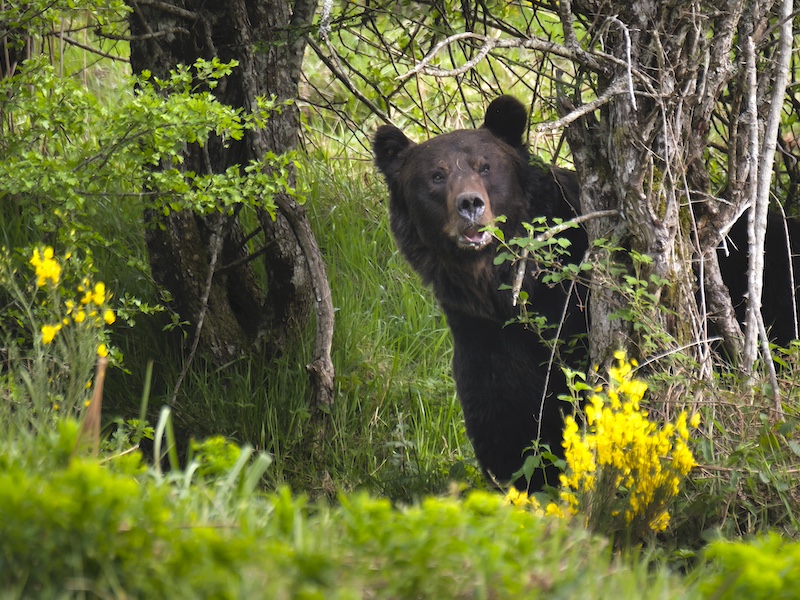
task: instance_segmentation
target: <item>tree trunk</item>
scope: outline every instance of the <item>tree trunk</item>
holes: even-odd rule
[[[303,208],[286,195],[276,198],[278,213],[274,221],[266,211],[257,209],[256,222],[262,228],[261,248],[251,254],[239,212],[221,216],[202,216],[183,211],[164,216],[156,211],[147,211],[147,242],[154,279],[169,292],[177,312],[199,332],[201,345],[221,364],[263,344],[277,354],[298,334],[315,308],[318,329],[313,361],[309,368],[314,386],[314,401],[327,404],[332,401],[333,368],[330,359],[333,313],[324,266]],[[239,61],[239,66],[212,91],[221,102],[249,111],[256,107],[256,98],[274,96],[280,101],[296,98],[307,28],[317,3],[312,0],[258,2],[254,0],[213,1],[187,0],[131,0],[131,65],[137,74],[145,69],[162,78],[178,65],[192,65],[197,58]],[[248,130],[241,141],[224,144],[212,139],[205,147],[187,145],[183,169],[200,174],[223,173],[227,168],[263,158],[267,152],[281,153],[297,148],[298,108],[291,103],[271,115],[263,130]],[[257,252],[263,261],[268,280],[264,287],[255,275],[253,260]]]
[[[747,199],[741,163],[741,147],[750,139],[747,132],[731,124],[731,186],[724,204],[712,195],[706,151],[722,91],[736,82],[737,73],[731,59],[740,51],[734,44],[746,6],[742,0],[729,0],[712,8],[700,2],[646,0],[641,2],[603,2],[594,10],[594,3],[574,3],[581,15],[596,24],[595,39],[603,39],[605,55],[600,68],[587,69],[599,95],[609,89],[616,91],[604,106],[574,122],[565,132],[582,185],[582,212],[617,208],[622,218],[615,225],[598,221],[588,225],[590,238],[607,237],[613,230],[624,247],[652,260],[638,265],[628,264],[625,272],[646,283],[646,290],[656,301],[648,316],[671,336],[671,341],[661,339],[662,347],[649,347],[644,355],[693,348],[692,357],[704,362],[709,356],[708,346],[695,341],[707,339],[704,330],[706,306],[713,307],[719,330],[734,353],[741,352],[740,330],[714,254],[734,214],[740,214]],[[602,364],[617,347],[641,346],[648,331],[634,323],[609,325],[608,316],[631,301],[634,291],[624,292],[624,278],[611,281],[608,274],[596,269],[593,282],[591,348],[593,362]],[[570,2],[559,3],[566,44],[577,47]],[[771,2],[750,4],[747,18],[761,28],[769,15]],[[562,93],[561,103],[567,112],[581,103],[582,90],[569,97]],[[698,274],[707,293],[696,295]]]

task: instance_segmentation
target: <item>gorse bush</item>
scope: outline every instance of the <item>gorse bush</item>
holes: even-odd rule
[[[699,424],[699,414],[695,414],[687,424],[687,412],[681,412],[674,423],[657,424],[640,406],[648,387],[646,382],[633,377],[633,370],[637,365],[635,360],[627,360],[625,352],[615,352],[616,365],[608,369],[608,381],[594,390],[576,380],[585,379],[585,375],[570,371],[571,386],[577,395],[579,391],[592,391],[583,413],[583,427],[571,414],[565,418],[563,446],[565,451],[564,471],[560,476],[559,502],[547,502],[544,508],[536,497],[510,489],[506,495],[506,503],[530,508],[538,515],[576,519],[591,530],[609,536],[620,548],[641,541],[667,528],[670,520],[669,506],[679,493],[682,482],[696,463],[689,446],[689,426],[696,428]]]
[[[33,248],[26,256],[0,247],[0,291],[6,299],[5,309],[0,317],[0,336],[5,350],[8,369],[2,373],[4,400],[0,409],[6,423],[11,418],[30,418],[35,422],[46,420],[55,413],[75,415],[84,409],[91,394],[93,372],[97,359],[111,354],[118,360],[121,356],[110,347],[109,328],[117,319],[111,304],[112,295],[101,281],[94,281],[94,268],[90,256],[81,257],[77,251],[69,251],[58,257],[50,246]]]
[[[674,423],[656,424],[640,406],[647,388],[646,382],[632,377],[635,361],[628,361],[624,353],[616,352],[617,365],[609,369],[607,383],[592,394],[585,406],[585,425],[583,432],[573,416],[565,418],[564,440],[566,471],[560,478],[562,488],[561,497],[568,505],[570,513],[582,516],[590,529],[623,539],[637,541],[650,533],[665,530],[669,522],[668,505],[680,492],[680,484],[696,463],[688,446],[689,432],[686,412],[681,412]],[[691,426],[696,428],[699,423],[699,413],[691,418]]]

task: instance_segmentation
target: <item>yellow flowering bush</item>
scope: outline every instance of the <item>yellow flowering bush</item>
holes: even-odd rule
[[[678,493],[681,482],[696,464],[688,444],[691,428],[699,427],[699,413],[688,419],[686,412],[681,412],[674,423],[659,424],[651,420],[640,404],[647,389],[647,383],[632,377],[636,361],[628,361],[622,351],[615,354],[616,365],[609,369],[608,383],[594,390],[585,407],[583,427],[571,416],[566,417],[563,440],[566,468],[560,477],[560,502],[549,502],[544,508],[538,499],[514,488],[507,491],[504,503],[529,510],[542,517],[579,518],[593,531],[612,537],[620,545],[640,540],[654,532],[663,531],[669,524],[669,504]]]
[[[79,327],[86,331],[98,333],[98,339],[103,339],[104,325],[112,325],[117,320],[113,310],[106,306],[107,301],[111,299],[111,294],[107,294],[105,284],[101,282],[92,283],[88,277],[84,277],[76,287],[75,299],[67,299],[62,304],[56,299],[49,308],[54,315],[58,317],[57,323],[41,325],[41,342],[46,345],[51,344],[62,329],[69,326]],[[37,280],[37,287],[41,288],[47,285],[48,279],[54,288],[59,282],[62,267],[54,257],[54,252],[51,247],[47,247],[40,253],[39,249],[34,249],[30,264],[34,267]],[[104,357],[108,355],[108,346],[101,342],[95,345],[97,356]],[[59,297],[66,295],[70,292],[62,287]],[[64,258],[65,263],[72,258],[72,253],[67,253]]]
[[[9,348],[10,361],[18,361],[14,369],[9,369],[2,382],[18,411],[25,398],[36,394],[39,404],[33,412],[41,413],[56,410],[62,413],[82,410],[91,394],[91,379],[97,359],[113,353],[108,344],[108,326],[116,322],[116,314],[109,304],[112,297],[104,283],[93,281],[90,274],[93,270],[90,259],[78,257],[69,251],[59,257],[51,246],[35,248],[24,259],[4,248],[0,248],[0,286],[7,300],[0,314],[0,334],[3,344]]]
[[[631,376],[636,361],[628,361],[622,351],[614,355],[618,364],[609,370],[608,383],[594,392],[585,408],[585,424],[581,428],[572,416],[566,418],[563,444],[567,468],[561,476],[561,497],[570,513],[583,515],[592,530],[610,535],[623,533],[627,540],[639,539],[651,532],[663,531],[669,523],[668,503],[678,494],[681,482],[696,463],[688,446],[689,428],[699,426],[699,414],[694,415],[688,422],[686,412],[681,412],[674,423],[657,424],[640,405],[648,384]]]

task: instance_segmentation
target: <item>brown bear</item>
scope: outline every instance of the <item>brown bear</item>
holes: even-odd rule
[[[375,162],[390,188],[390,226],[400,250],[425,283],[430,285],[447,319],[454,341],[453,373],[467,431],[479,463],[490,480],[502,484],[513,482],[520,488],[540,489],[544,484],[557,485],[557,470],[537,470],[530,481],[515,476],[535,440],[548,445],[554,454],[562,453],[562,413],[571,407],[556,397],[568,389],[555,350],[556,362],[551,368],[551,348],[557,335],[561,341],[587,331],[584,292],[566,283],[546,283],[529,268],[523,286],[533,310],[553,328],[532,327],[515,321],[520,309],[512,305],[510,287],[515,269],[509,262],[495,263],[498,241],[483,229],[501,215],[506,220],[498,224],[506,239],[526,235],[522,223],[541,217],[569,220],[578,214],[578,188],[574,173],[533,162],[523,142],[528,116],[522,103],[505,95],[491,102],[480,129],[454,131],[415,145],[395,126],[380,126],[373,139]],[[579,263],[587,247],[585,232],[575,228],[569,232],[571,260]],[[569,361],[572,368],[585,368],[585,350],[578,345]]]
[[[552,340],[572,340],[588,330],[584,288],[549,283],[530,266],[523,287],[535,312],[559,329],[543,330],[513,321],[520,314],[511,301],[509,289],[515,269],[507,262],[495,265],[497,241],[482,229],[500,215],[506,218],[500,225],[506,240],[526,233],[521,224],[539,217],[569,219],[579,214],[577,178],[574,173],[533,162],[522,140],[528,117],[522,103],[506,95],[491,102],[480,129],[454,131],[415,145],[395,126],[380,126],[373,140],[375,162],[390,188],[390,226],[401,252],[433,291],[446,316],[454,341],[453,373],[466,424],[479,463],[491,481],[515,483],[520,488],[540,489],[544,484],[557,485],[553,468],[536,472],[530,482],[515,476],[534,440],[547,444],[555,455],[561,452],[562,414],[571,407],[556,398],[568,388],[557,361],[550,369]],[[763,314],[771,338],[783,346],[796,338],[794,319],[798,307],[792,289],[796,277],[787,267],[791,261],[795,274],[800,272],[800,259],[793,250],[800,244],[800,223],[771,214],[767,234]],[[744,319],[747,261],[747,219],[741,217],[729,234],[727,250],[720,255],[721,270],[740,319]],[[585,232],[576,228],[566,235],[571,241],[569,261],[580,262],[588,246]],[[586,368],[586,349],[577,343],[567,363],[574,369]]]

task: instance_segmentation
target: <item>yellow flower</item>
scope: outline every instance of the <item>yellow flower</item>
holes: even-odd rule
[[[623,393],[632,401],[638,402],[643,398],[648,386],[645,382],[638,380],[627,380],[620,383],[618,387],[618,392]]]
[[[94,292],[92,295],[92,300],[94,304],[98,306],[102,305],[105,301],[105,286],[102,282],[98,282],[94,288]]]
[[[56,260],[53,259],[54,253],[52,247],[46,247],[41,256],[38,249],[34,249],[32,258],[30,259],[30,263],[35,269],[35,273],[37,277],[37,287],[43,287],[49,278],[55,286],[59,281],[61,272],[61,267]]]
[[[104,322],[109,325],[113,324],[115,322],[116,318],[114,313],[111,309],[107,309],[104,313],[103,318]]]
[[[665,511],[652,520],[649,525],[653,531],[662,531],[666,530],[670,520],[670,516],[668,512]]]
[[[663,531],[669,523],[668,503],[679,491],[680,483],[696,464],[687,443],[689,436],[686,412],[681,413],[674,423],[658,424],[650,419],[646,411],[639,407],[647,388],[647,383],[633,378],[634,361],[628,362],[621,351],[613,355],[619,364],[609,369],[609,383],[591,396],[585,408],[586,424],[581,432],[572,416],[565,418],[563,445],[567,469],[561,476],[561,506],[572,514],[587,509],[589,522],[596,515],[611,515],[621,528],[648,528],[654,531]],[[699,424],[699,417],[693,416],[689,425]],[[555,514],[555,508],[548,507],[546,513]]]
[[[60,323],[54,326],[48,325],[43,326],[41,330],[42,334],[42,340],[44,344],[50,344],[61,329],[62,325]]]
[[[527,492],[521,492],[515,487],[511,487],[507,492],[504,498],[503,503],[505,505],[509,505],[520,506],[524,505],[527,501]]]
[[[97,353],[99,357],[106,357],[108,354],[108,350],[106,344],[102,343],[98,346],[97,351]]]
[[[689,423],[690,425],[693,429],[697,429],[699,427],[701,419],[700,414],[699,412],[695,412],[692,416]]]
[[[74,322],[77,323],[81,323],[85,320],[86,314],[85,312],[82,308],[81,310],[77,311],[73,317]]]

